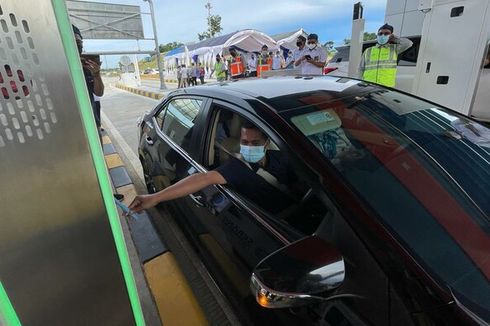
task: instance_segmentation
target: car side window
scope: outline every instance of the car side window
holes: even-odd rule
[[[161,129],[163,124],[163,122],[165,115],[167,106],[163,106],[159,112],[155,115],[155,118],[157,122],[158,127]]]
[[[267,151],[265,165],[250,163],[245,163],[249,168],[243,168],[239,171],[233,171],[232,184],[228,186],[251,203],[265,214],[273,219],[274,224],[281,225],[302,234],[312,234],[321,222],[329,210],[320,198],[318,189],[312,189],[312,184],[305,180],[312,180],[312,173],[295,157],[287,151],[281,149],[273,142],[271,137],[262,130],[268,139]],[[251,123],[241,116],[225,109],[220,109],[215,116],[210,135],[208,159],[207,166],[217,169],[219,173],[226,172],[223,176],[227,179],[228,174],[227,170],[222,170],[224,165],[229,165],[231,160],[239,160],[244,161],[244,157],[240,155],[241,132],[242,126]],[[237,175],[247,175],[244,179],[237,183]]]
[[[165,134],[174,142],[185,150],[189,150],[190,141],[195,119],[199,112],[202,105],[202,100],[196,99],[188,99],[180,98],[171,101],[159,114],[163,112],[164,117],[157,116],[157,121],[162,118],[161,131]]]

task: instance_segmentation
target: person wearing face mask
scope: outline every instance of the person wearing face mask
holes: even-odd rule
[[[137,196],[128,208],[137,213],[144,209],[150,208],[162,202],[180,198],[199,191],[211,185],[225,184],[261,207],[272,213],[277,213],[282,211],[293,203],[295,199],[287,192],[297,183],[298,179],[286,155],[282,151],[267,150],[270,141],[266,135],[254,125],[247,122],[242,124],[240,140],[240,154],[231,157],[225,163],[214,170],[204,173],[193,174],[170,186],[154,194]]]
[[[326,51],[318,43],[318,34],[309,34],[307,40],[306,47],[307,48],[303,50],[302,55],[295,63],[296,66],[300,66],[302,75],[323,75],[323,69],[325,65],[327,57]]]
[[[216,73],[216,78],[218,82],[221,82],[226,80],[226,71],[227,69],[225,64],[222,60],[221,56],[218,53],[216,56],[216,61],[215,65],[210,74],[210,78],[212,76],[215,71]]]
[[[294,64],[293,53],[290,49],[284,62],[285,69],[290,69],[294,68]]]
[[[276,52],[272,58],[272,70],[278,70],[283,68],[284,64],[284,60],[280,53],[280,51],[276,51]]]
[[[268,46],[264,44],[261,49],[261,53],[258,55],[257,60],[257,76],[260,77],[262,72],[265,71],[271,70],[272,66],[272,59],[270,55],[269,56]]]
[[[294,66],[297,67],[303,64],[301,60],[300,60],[303,56],[303,52],[305,51],[306,47],[305,48],[306,42],[306,38],[303,36],[301,35],[297,38],[296,45],[298,48],[293,52],[293,56],[292,57]]]
[[[268,64],[271,65],[272,63],[272,59],[270,55],[269,56],[268,46],[264,44],[261,49],[261,52],[259,56],[258,57],[258,65]]]
[[[409,39],[396,37],[393,33],[393,26],[386,24],[379,28],[377,36],[377,44],[374,46],[366,49],[362,56],[359,71],[359,78],[385,86],[390,87],[395,87],[396,83],[397,63],[398,55],[410,48],[413,44]]]
[[[257,76],[257,72],[256,70],[257,64],[255,56],[256,55],[252,53],[250,57],[247,62],[247,66],[248,76],[251,77],[255,77]]]

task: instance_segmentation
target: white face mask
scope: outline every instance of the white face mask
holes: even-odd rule
[[[312,49],[316,48],[317,44],[316,43],[314,44],[309,44],[308,42],[307,46],[310,50],[314,50]]]

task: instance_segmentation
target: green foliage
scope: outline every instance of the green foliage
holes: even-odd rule
[[[364,41],[376,40],[377,36],[377,33],[374,33],[364,32],[363,38],[363,42]],[[343,40],[344,44],[345,45],[349,45],[351,43],[351,39],[347,38]]]
[[[160,44],[159,47],[159,51],[160,53],[164,53],[179,47],[183,46],[183,43],[177,42],[172,42],[164,45],[165,44]]]
[[[214,37],[219,33],[222,31],[221,22],[221,16],[217,15],[211,15],[207,17],[208,25],[208,29],[202,33],[198,33],[198,37],[200,41],[205,39]]]
[[[377,38],[377,34],[375,33],[364,32],[363,39],[364,41],[375,40]]]
[[[202,33],[198,33],[198,37],[200,41],[204,40],[205,39],[214,37],[222,31],[221,22],[221,16],[219,15],[211,15],[211,11],[212,7],[210,2],[208,2],[205,6],[205,7],[208,11],[207,23],[208,27],[207,30]]]

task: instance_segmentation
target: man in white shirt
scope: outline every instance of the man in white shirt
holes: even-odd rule
[[[252,54],[248,60],[247,63],[248,76],[251,77],[256,77],[257,75],[256,67],[257,65],[256,59],[254,54],[252,52]]]
[[[295,64],[296,66],[301,65],[301,75],[323,75],[323,69],[325,65],[327,57],[326,51],[318,43],[318,36],[319,35],[315,34],[308,35],[306,48],[303,52],[301,58],[296,61]]]
[[[293,53],[290,49],[289,51],[287,57],[285,61],[284,65],[286,69],[290,69],[294,68],[294,62]]]
[[[281,54],[280,56],[280,51],[276,51],[276,52],[272,59],[272,70],[278,70],[282,68],[282,59],[283,61]]]
[[[306,49],[305,44],[306,46],[306,38],[301,35],[297,38],[296,45],[299,49],[294,50],[292,58],[293,62],[294,68],[298,68],[301,69],[301,67],[305,64],[299,60],[303,57],[303,53]]]

